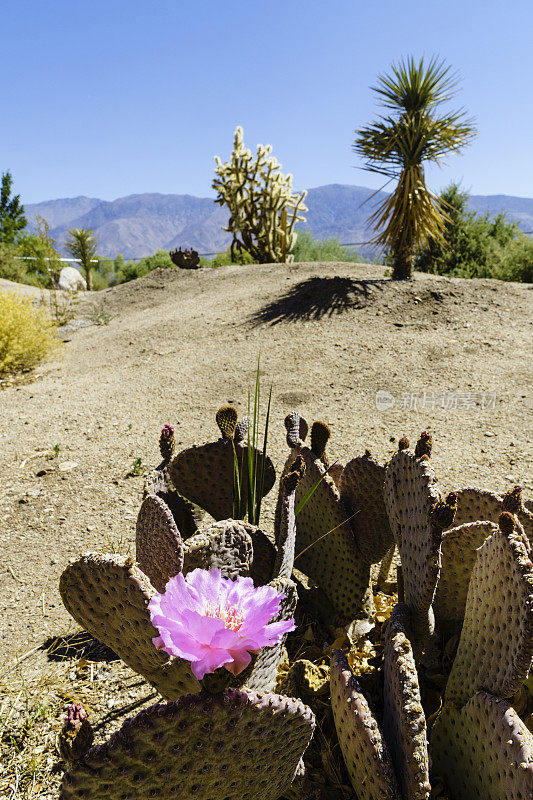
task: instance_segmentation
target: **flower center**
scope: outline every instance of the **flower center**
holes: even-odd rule
[[[219,602],[219,605],[210,604],[206,606],[205,615],[212,618],[223,620],[227,629],[238,631],[244,622],[244,616],[234,606],[222,607]]]

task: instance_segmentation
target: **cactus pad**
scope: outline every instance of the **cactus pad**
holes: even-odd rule
[[[522,497],[522,486],[516,486],[504,495],[502,502],[502,507],[504,511],[508,511],[514,514],[518,519],[523,528],[529,544],[528,545],[529,549],[533,548],[533,514],[529,508],[524,504]]]
[[[149,578],[152,584],[158,592],[164,592],[166,584],[170,578],[182,571],[183,565],[183,544],[177,527],[172,514],[165,502],[158,496],[149,494],[144,499],[139,512],[136,528],[136,559],[140,568]]]
[[[290,471],[280,479],[278,503],[276,511],[277,553],[274,574],[279,577],[290,578],[294,564],[296,533],[295,502],[295,493],[297,485],[302,479],[305,472],[305,464],[302,457],[298,456],[291,466]]]
[[[477,692],[462,709],[446,704],[433,729],[431,739],[432,769],[445,780],[455,800],[529,800],[533,795],[533,736],[511,706],[506,702],[486,692]]]
[[[484,543],[488,536],[494,534],[498,529],[494,523],[485,521],[466,523],[448,530],[443,534],[441,549],[441,570],[433,605],[436,623],[440,631],[446,635],[459,631],[463,624],[468,588],[472,571],[477,557],[477,549]]]
[[[351,519],[350,524],[355,534],[356,541],[363,558],[373,564],[381,561],[394,542],[385,504],[383,487],[385,476],[385,467],[366,454],[352,459],[345,467],[341,475],[339,488],[342,500]]]
[[[499,531],[489,537],[478,551],[469,586],[463,627],[457,652],[446,689],[445,700],[461,705],[478,690],[486,690],[501,698],[509,698],[517,692],[527,675],[533,656],[533,567],[522,539],[523,534],[516,519],[509,514],[501,514]]]
[[[435,486],[435,476],[426,457],[417,458],[405,448],[395,454],[387,467],[384,485],[384,496],[390,523],[401,558],[405,601],[410,608],[413,628],[416,635],[420,631],[424,635],[428,632],[430,607],[433,599],[439,574],[442,527],[432,516],[433,509],[438,507],[440,496]]]
[[[311,428],[311,449],[317,457],[321,459],[325,466],[328,466],[327,456],[325,452],[327,443],[331,435],[330,427],[326,423],[319,421],[315,421]]]
[[[401,795],[398,788],[390,755],[378,724],[371,711],[359,685],[352,672],[345,654],[334,649],[332,656],[330,674],[330,691],[333,714],[340,746],[349,775],[358,800],[401,800]]]
[[[425,715],[422,707],[417,672],[407,630],[409,611],[406,605],[400,604],[395,606],[386,629],[384,657],[384,707],[383,730],[401,786],[403,800],[428,800],[431,789],[429,782],[428,763],[428,747]]]
[[[324,465],[308,447],[302,447],[300,452],[306,467],[303,477],[296,487],[295,500],[297,505],[318,479],[323,478],[296,518],[296,549],[295,566],[315,581],[323,590],[339,613],[351,618],[371,614],[372,596],[370,589],[370,567],[362,558],[356,545],[351,527],[347,521],[348,516],[334,482],[325,473]]]
[[[217,696],[202,694],[183,698],[177,702],[155,705],[128,720],[105,744],[90,751],[84,762],[65,774],[61,789],[60,800],[85,800],[89,798],[105,798],[109,800],[136,800],[154,798],[158,800],[211,800],[217,797],[226,800],[275,800],[289,788],[312,735],[315,723],[312,711],[299,701],[273,694],[228,690]]]
[[[278,666],[280,662],[286,637],[285,635],[279,643],[271,647],[263,647],[257,657],[251,675],[245,682],[248,688],[258,691],[272,691],[275,686]],[[278,593],[283,594],[280,606],[280,610],[272,622],[294,619],[298,599],[296,584],[288,578],[277,578],[269,583]]]
[[[155,495],[163,500],[170,510],[182,538],[186,539],[195,533],[205,516],[204,510],[193,504],[179,494],[172,485],[168,474],[168,464],[163,463],[147,476],[144,487],[144,497],[150,494]]]
[[[229,578],[233,580],[239,576],[249,576],[253,555],[253,548],[252,541],[243,523],[230,520],[226,520],[212,525],[193,536],[184,543],[184,558],[183,569],[184,575],[197,568],[206,570],[213,569],[220,569],[224,578]]]
[[[216,421],[219,428],[224,439],[231,439],[234,435],[238,417],[236,409],[231,406],[224,406],[219,409],[216,414]]]
[[[233,514],[234,453],[236,453],[239,464],[246,463],[247,443],[237,443],[230,439],[221,439],[215,442],[189,448],[176,455],[169,464],[169,476],[177,491],[189,500],[204,509],[216,520],[229,519]],[[275,481],[275,471],[271,460],[267,456],[264,475],[263,496],[270,491]],[[246,494],[248,477],[247,469],[242,469],[243,479],[242,493]],[[262,456],[259,450],[254,450],[259,463]]]
[[[499,515],[502,511],[502,497],[490,491],[481,490],[476,488],[469,487],[457,490],[457,509],[453,524],[455,527],[467,523],[479,521],[489,521],[497,523]]]
[[[130,667],[144,676],[164,697],[175,699],[188,692],[198,692],[201,686],[191,672],[189,663],[178,659],[169,659],[168,655],[154,646],[152,639],[157,636],[157,630],[152,626],[147,605],[155,591],[147,577],[136,567],[131,559],[122,556],[88,553],[69,565],[62,574],[60,580],[60,593],[66,609],[83,628],[112,649]]]
[[[286,437],[288,446],[291,448],[299,447],[306,439],[308,432],[308,422],[296,412],[293,411],[287,415],[284,422],[287,433]]]

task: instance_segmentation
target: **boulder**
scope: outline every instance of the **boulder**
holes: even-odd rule
[[[58,288],[65,290],[79,290],[77,289],[87,290],[86,281],[75,267],[67,266],[61,268],[58,283]]]

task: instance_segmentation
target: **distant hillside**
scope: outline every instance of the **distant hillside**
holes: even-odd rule
[[[222,230],[228,219],[227,211],[214,203],[213,198],[200,198],[189,195],[137,194],[118,199],[110,202],[84,196],[53,200],[25,206],[30,226],[38,214],[49,221],[52,235],[62,247],[66,231],[74,226],[96,230],[101,255],[114,257],[120,252],[127,258],[135,258],[150,254],[159,249],[171,249],[178,246],[192,247],[203,253],[226,250],[231,237]],[[368,218],[385,193],[379,191],[371,201],[372,190],[364,187],[332,184],[309,189],[306,201],[308,207],[307,222],[300,227],[310,230],[319,240],[334,236],[344,243],[356,243],[368,241],[372,234],[368,226]],[[503,211],[524,230],[533,231],[533,198],[522,198],[503,195],[475,196],[470,197],[470,207],[477,212],[494,214]],[[361,244],[358,249],[365,256],[374,256],[373,248]]]

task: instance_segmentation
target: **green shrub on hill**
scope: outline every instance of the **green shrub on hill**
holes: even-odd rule
[[[442,192],[441,197],[447,205],[448,220],[444,230],[444,240],[441,244],[433,241],[417,253],[414,269],[433,273],[468,278],[494,278],[502,280],[532,282],[533,278],[533,241],[524,234],[502,212],[492,219],[489,214],[479,215],[468,209],[468,193],[453,182]]]
[[[295,262],[306,262],[310,261],[325,262],[361,262],[364,261],[355,248],[346,248],[334,237],[323,240],[315,239],[310,231],[306,230],[299,230],[296,242],[293,248],[292,253]]]
[[[19,251],[15,245],[0,242],[0,278],[16,282],[34,285],[39,284],[36,274],[28,268],[28,263],[19,257]]]

